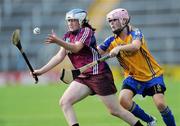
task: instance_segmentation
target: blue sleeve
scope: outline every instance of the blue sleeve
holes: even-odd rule
[[[111,37],[106,38],[104,42],[103,43],[99,45],[99,48],[103,50],[104,51],[106,51],[109,47],[112,41],[114,41],[114,36],[109,36]]]
[[[143,36],[142,32],[138,29],[136,29],[132,31],[131,34],[133,38],[133,40],[139,39],[137,40],[142,40]]]

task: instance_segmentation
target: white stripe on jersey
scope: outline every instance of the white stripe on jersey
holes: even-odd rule
[[[96,50],[92,48],[91,49],[93,56],[93,61],[99,60],[98,59],[98,54]],[[98,65],[93,66],[93,74],[98,74],[98,66],[100,65],[96,64]]]
[[[80,41],[84,43],[87,38],[89,34],[90,30],[89,28],[85,28],[85,30],[83,34],[79,40]]]

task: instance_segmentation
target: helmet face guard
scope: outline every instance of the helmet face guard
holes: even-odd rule
[[[79,9],[74,9],[66,13],[66,17],[65,20],[76,19],[79,21],[80,26],[81,26],[83,22],[86,18],[87,16],[87,12],[85,10]]]

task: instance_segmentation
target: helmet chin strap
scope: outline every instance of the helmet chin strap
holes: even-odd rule
[[[120,33],[125,29],[123,28],[126,28],[128,24],[130,21],[130,16],[129,19],[125,25],[124,27],[123,25],[123,27],[118,29],[112,32],[117,35],[117,36],[121,34]]]

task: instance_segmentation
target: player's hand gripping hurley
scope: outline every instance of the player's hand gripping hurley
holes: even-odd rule
[[[33,74],[34,71],[25,53],[22,48],[20,40],[20,31],[21,30],[17,29],[13,32],[12,37],[11,39],[13,44],[18,48],[22,55],[29,68],[32,73],[34,78],[35,78],[35,83],[38,83],[38,79],[37,75]]]
[[[109,55],[105,56],[101,58],[86,65],[80,68],[72,70],[70,69],[65,70],[67,69],[62,69],[60,78],[64,83],[69,84],[70,83],[82,73],[91,67],[101,62],[106,60],[107,59],[111,57],[112,56]]]

